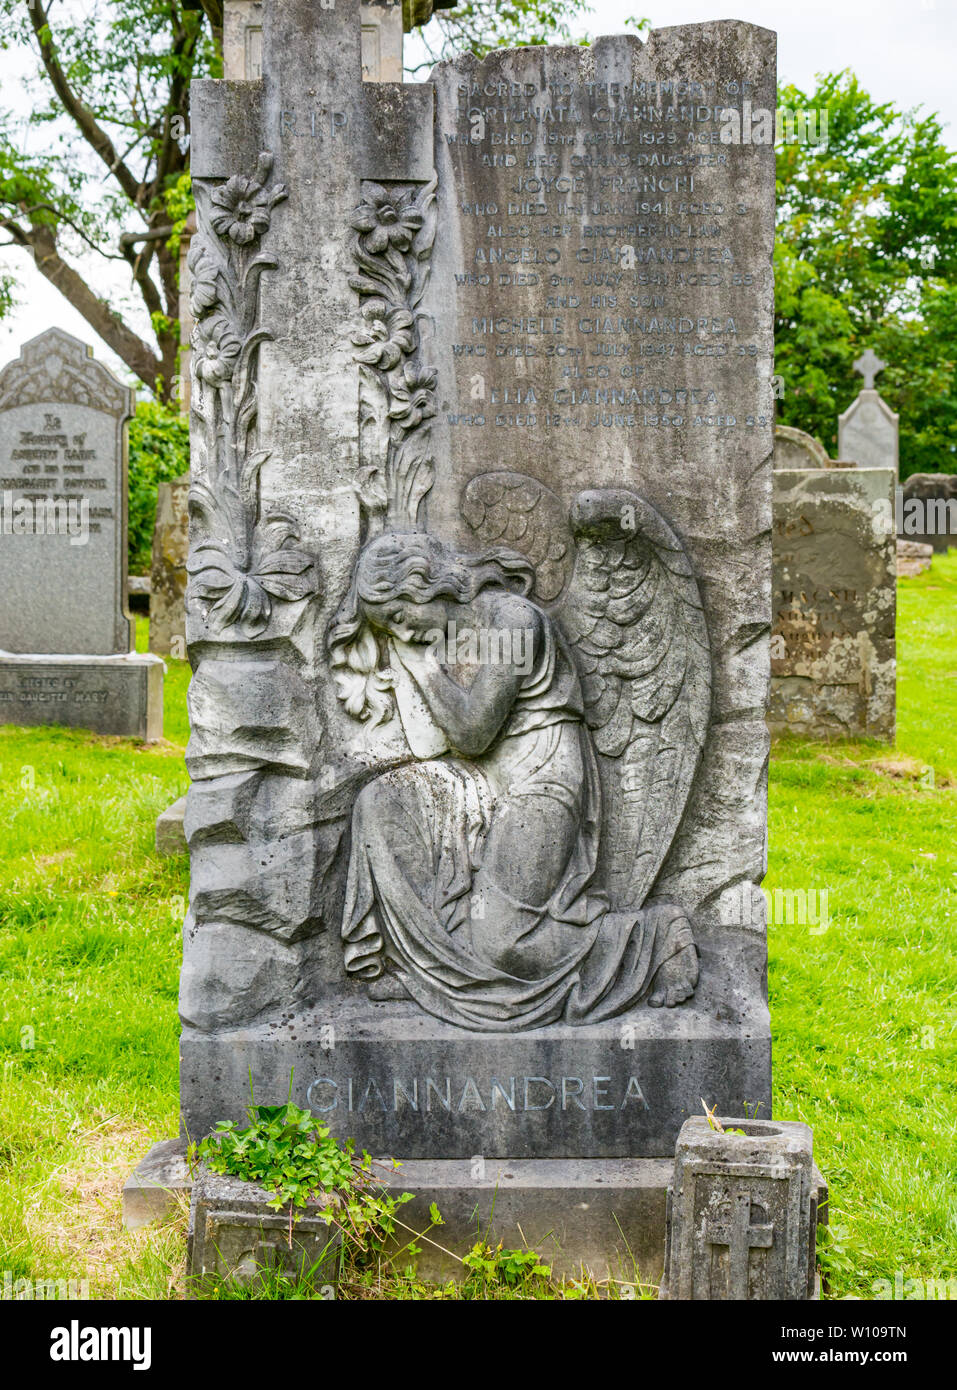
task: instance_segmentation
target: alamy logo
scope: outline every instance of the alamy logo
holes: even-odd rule
[[[47,535],[68,536],[70,546],[83,546],[88,543],[90,532],[90,507],[88,498],[33,498],[15,495],[11,490],[0,492],[0,533],[6,536],[31,535]]]
[[[488,628],[476,629],[465,626],[459,627],[453,619],[446,629],[431,629],[426,635],[426,642],[440,663],[449,667],[458,664],[504,665],[513,667],[522,675],[531,673],[533,658],[533,632],[529,629]]]
[[[77,1320],[72,1320],[68,1326],[54,1327],[51,1332],[50,1359],[56,1361],[78,1361],[89,1362],[116,1361],[131,1362],[134,1370],[148,1370],[151,1365],[151,1329],[135,1327],[108,1327],[80,1326]]]

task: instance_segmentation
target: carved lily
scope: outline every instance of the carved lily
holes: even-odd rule
[[[253,540],[253,556],[248,569],[239,566],[225,543],[211,540],[196,547],[188,562],[192,596],[209,605],[210,615],[219,631],[237,623],[248,638],[259,636],[267,627],[272,611],[272,599],[289,602],[309,597],[317,592],[318,584],[313,557],[289,544],[300,537],[293,521],[284,515],[272,514],[257,527]]]
[[[433,417],[436,412],[433,395],[437,377],[436,370],[419,369],[406,365],[402,376],[390,383],[392,401],[388,413],[389,417],[400,424],[402,428],[408,431],[415,429],[425,419]]]
[[[423,226],[423,213],[414,204],[413,195],[407,192],[395,194],[374,183],[367,187],[367,200],[360,204],[350,218],[350,225],[362,234],[360,240],[364,251],[372,255],[378,255],[392,247],[401,252],[409,250],[416,232]]]
[[[277,200],[285,196],[285,190],[279,187],[267,191],[257,180],[239,175],[235,175],[211,194],[211,202],[217,210],[211,217],[212,228],[221,236],[226,236],[237,245],[244,246],[263,234],[269,227],[271,209]]]
[[[215,387],[221,386],[231,379],[242,350],[242,343],[223,314],[216,314],[198,322],[194,330],[193,343],[196,354],[195,372],[199,379]]]
[[[375,366],[388,371],[396,367],[403,355],[412,352],[414,345],[413,316],[408,310],[388,305],[385,300],[377,298],[369,301],[362,312],[369,326],[358,331],[352,338],[353,344],[363,350],[355,353],[355,360],[366,365]]]

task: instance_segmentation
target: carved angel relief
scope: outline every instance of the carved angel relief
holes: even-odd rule
[[[560,1020],[579,1024],[613,1017],[640,1002],[673,1006],[692,996],[699,974],[691,921],[680,905],[653,900],[652,889],[684,811],[708,726],[711,686],[709,643],[697,583],[682,544],[659,512],[629,489],[580,492],[567,517],[557,495],[534,478],[512,472],[486,472],[467,484],[461,508],[482,549],[463,552],[428,531],[420,514],[434,475],[427,421],[434,412],[434,374],[420,363],[417,314],[432,241],[433,183],[419,192],[372,185],[353,217],[353,252],[362,273],[351,282],[364,298],[366,327],[353,337],[361,367],[360,408],[365,441],[359,495],[367,525],[349,585],[330,629],[328,645],[339,697],[351,718],[377,723],[399,714],[411,759],[368,782],[355,803],[342,933],[346,971],[367,983],[373,999],[408,998],[447,1022],[484,1031],[529,1029]]]
[[[201,475],[189,491],[189,508],[194,538],[189,561],[189,598],[201,601],[218,633],[236,626],[245,638],[254,638],[266,631],[274,601],[295,601],[315,594],[319,585],[312,557],[296,547],[300,533],[294,517],[276,510],[261,515],[258,476],[270,453],[256,447],[258,403],[258,350],[272,336],[259,324],[259,283],[262,272],[277,265],[259,246],[269,229],[273,207],[288,196],[283,185],[270,184],[273,155],[262,153],[254,177],[234,176],[213,190],[196,180],[197,230],[188,258],[191,275],[190,307],[196,321],[192,336],[194,387],[191,407],[203,424],[197,471]]]

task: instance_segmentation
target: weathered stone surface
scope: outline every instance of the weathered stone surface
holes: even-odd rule
[[[854,461],[863,468],[892,468],[896,482],[899,469],[899,418],[884,401],[876,389],[865,388],[839,417],[838,436],[838,452],[841,458]]]
[[[110,655],[129,652],[132,644],[126,593],[126,421],[133,411],[133,393],[92,357],[91,348],[55,327],[24,345],[19,359],[0,371],[0,496],[4,505],[0,541],[0,652]]]
[[[149,650],[160,655],[170,655],[182,659],[186,654],[186,624],[185,601],[187,581],[188,527],[187,501],[190,478],[186,475],[170,483],[161,483],[158,488],[156,518],[152,548]]]
[[[813,1162],[811,1128],[801,1123],[722,1118],[719,1122],[727,1132],[716,1132],[704,1116],[694,1116],[684,1124],[677,1140],[674,1179],[669,1189],[665,1275],[660,1297],[673,1300],[808,1300],[817,1296],[815,1255],[817,1225],[826,1219],[827,1190]]]
[[[136,1229],[167,1218],[174,1214],[181,1203],[189,1200],[193,1182],[192,1175],[186,1161],[186,1139],[172,1139],[156,1142],[136,1167],[124,1185],[122,1195],[123,1223],[127,1229]]]
[[[937,474],[917,473],[907,478],[897,498],[897,524],[898,538],[928,544],[941,554],[957,544],[957,474]]]
[[[187,1250],[187,1277],[198,1292],[205,1278],[216,1276],[248,1285],[263,1271],[279,1271],[292,1278],[311,1271],[314,1284],[334,1284],[342,1236],[325,1212],[323,1199],[311,1199],[298,1213],[291,1230],[288,1213],[272,1210],[268,1204],[273,1194],[253,1183],[212,1173],[201,1167],[192,1189]]]
[[[896,546],[892,532],[893,474],[888,468],[845,470],[776,470],[774,477],[774,621],[771,650],[772,688],[768,721],[773,733],[792,732],[806,737],[865,736],[894,741],[896,701]]]
[[[188,638],[193,669],[187,819],[192,885],[181,988],[183,1125],[198,1135],[219,1118],[241,1118],[252,1074],[257,1100],[296,1098],[371,1151],[440,1164],[477,1155],[534,1161],[664,1159],[703,1094],[726,1111],[771,1100],[763,906],[770,584],[771,318],[774,159],[771,144],[721,142],[730,85],[754,107],[775,111],[774,35],[735,21],[597,41],[590,49],[529,49],[444,64],[418,86],[362,81],[360,6],[280,0],[262,10],[262,79],[194,84],[191,153],[199,225],[189,253],[194,310]],[[516,641],[501,657],[455,645],[463,635]],[[754,887],[753,912],[736,918],[725,909],[744,881]]]
[[[934,550],[932,545],[913,541],[907,541],[898,539],[896,551],[897,571],[898,578],[905,577],[914,577],[931,568]]]
[[[824,446],[816,439],[804,431],[793,427],[776,425],[774,432],[774,450],[772,458],[773,469],[825,468],[831,466],[831,461]]]
[[[55,725],[88,729],[100,734],[127,736],[153,742],[163,737],[163,663],[157,656],[134,654],[108,657],[39,655],[23,656],[0,653],[0,722],[30,726]]]
[[[294,776],[307,776],[313,764],[320,735],[313,690],[293,670],[276,660],[219,661],[210,658],[199,665],[188,690],[188,704],[191,731],[186,754],[187,767],[194,781],[259,768],[278,768]]]
[[[185,794],[157,817],[155,829],[155,847],[158,853],[165,855],[173,855],[187,852],[187,845],[184,829],[184,820],[186,804]]]
[[[465,1254],[480,1238],[497,1247],[534,1249],[556,1278],[581,1278],[582,1265],[597,1280],[619,1280],[622,1296],[633,1295],[636,1273],[644,1285],[658,1282],[663,1268],[666,1191],[673,1174],[673,1162],[659,1159],[555,1159],[487,1161],[477,1155],[467,1160],[405,1160],[388,1182],[399,1192],[411,1192],[414,1199],[399,1211],[403,1223],[417,1232],[429,1231],[431,1203],[436,1203],[445,1224],[415,1242],[422,1250],[415,1263],[420,1277],[440,1281],[463,1278],[462,1265],[444,1251]],[[405,1231],[401,1243],[411,1240],[411,1232]]]

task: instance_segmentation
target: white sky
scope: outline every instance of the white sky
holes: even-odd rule
[[[851,67],[875,100],[889,100],[906,109],[922,103],[926,111],[937,111],[949,127],[946,133],[951,146],[957,146],[957,0],[799,0],[789,5],[780,0],[673,0],[666,6],[651,0],[592,0],[592,12],[584,27],[594,36],[622,32],[626,16],[646,14],[660,27],[718,18],[739,18],[777,30],[779,78],[809,88],[816,73]],[[18,251],[0,250],[0,267],[15,271],[20,283],[20,306],[0,324],[0,364],[15,356],[22,343],[54,324],[93,344],[96,354],[126,377],[125,369],[86,323]],[[11,89],[15,82],[12,54],[0,55],[0,105],[19,104],[24,98]],[[102,280],[98,269],[97,287],[112,283],[126,289],[122,279]]]

